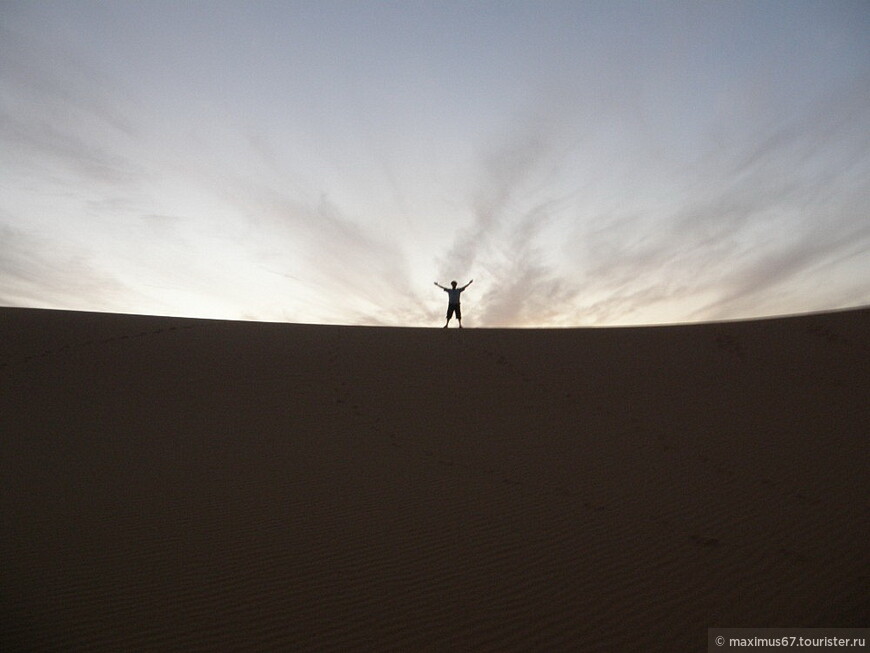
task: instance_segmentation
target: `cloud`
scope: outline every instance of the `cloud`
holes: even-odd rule
[[[116,85],[60,46],[43,42],[32,35],[26,38],[12,30],[0,28],[0,89],[3,101],[0,105],[0,141],[13,169],[29,168],[47,176],[70,175],[88,183],[117,184],[137,179],[144,171],[133,160],[121,154],[123,144],[129,143],[136,133],[129,117],[132,113],[129,102],[125,100]]]
[[[870,239],[865,217],[870,198],[870,127],[863,101],[870,86],[864,77],[777,116],[747,115],[745,121],[711,125],[701,142],[707,145],[689,155],[662,156],[657,142],[645,144],[643,130],[634,130],[635,110],[595,117],[583,127],[571,126],[561,111],[549,114],[545,108],[519,124],[482,156],[469,202],[470,221],[458,228],[447,253],[437,259],[442,280],[475,278],[478,297],[473,314],[478,325],[493,326],[624,323],[745,317],[788,311],[842,307],[844,301],[870,302],[870,293],[843,282],[843,269],[870,270]],[[595,127],[615,121],[636,139],[602,140]],[[807,289],[815,275],[837,279],[839,290],[810,296]],[[606,155],[595,169],[593,144],[605,148]],[[620,146],[631,150],[621,168]],[[576,176],[578,160],[586,177]]]
[[[857,222],[844,228],[828,231],[821,225],[802,234],[800,238],[783,246],[765,251],[764,255],[752,258],[725,277],[718,299],[696,312],[706,319],[719,319],[751,311],[760,305],[777,306],[778,302],[774,298],[784,292],[794,296],[794,291],[782,290],[789,282],[806,278],[817,278],[821,284],[805,284],[813,290],[816,285],[826,286],[824,268],[833,263],[843,263],[850,259],[861,258],[867,261],[870,248],[870,224]],[[826,300],[838,303],[844,299],[833,295],[828,288]],[[863,302],[870,299],[865,289]],[[808,300],[807,296],[790,298]]]
[[[19,169],[26,166],[32,169],[46,168],[53,169],[53,175],[70,175],[80,181],[116,185],[135,181],[143,174],[143,170],[129,159],[74,132],[75,127],[68,129],[59,128],[47,118],[41,119],[32,115],[25,120],[5,113],[0,115],[0,140],[8,154],[15,156],[15,167]]]
[[[323,191],[315,201],[307,197],[301,198],[254,182],[237,180],[237,184],[229,193],[243,220],[248,220],[250,237],[246,245],[250,256],[264,270],[273,275],[285,278],[297,294],[307,297],[311,318],[339,322],[379,324],[403,324],[418,318],[424,310],[418,295],[409,284],[408,264],[401,244],[379,233],[377,220],[370,215],[354,220]]]
[[[175,127],[187,139],[170,143],[153,128],[146,129],[147,110],[130,105],[119,85],[57,46],[4,29],[0,41],[0,99],[0,157],[7,172],[22,181],[0,206],[5,212],[0,299],[15,304],[100,307],[138,305],[143,310],[166,310],[183,313],[259,315],[263,318],[336,322],[403,323],[426,312],[418,297],[407,285],[407,264],[400,244],[379,233],[377,216],[364,215],[355,220],[332,200],[329,192],[291,177],[290,190],[272,191],[267,180],[287,181],[287,170],[267,134],[239,124],[225,124],[196,150],[192,145],[199,133],[192,125]],[[245,146],[228,160],[220,139],[229,136]],[[118,271],[130,288],[102,269]],[[262,298],[275,288],[272,307]],[[34,235],[52,229],[51,238]],[[64,266],[70,271],[66,279],[59,272]],[[215,154],[203,161],[203,151]]]
[[[671,17],[628,21],[636,38],[617,49],[611,36],[627,15],[599,30],[589,21],[589,40],[576,50],[576,29],[560,30],[555,48],[528,62],[515,50],[495,67],[470,68],[457,86],[423,98],[403,85],[399,102],[384,96],[395,80],[370,87],[366,76],[350,87],[319,77],[311,92],[328,85],[335,95],[279,90],[274,81],[292,78],[280,57],[264,72],[240,64],[205,33],[199,58],[181,73],[151,69],[147,59],[124,63],[144,41],[128,46],[122,29],[106,42],[71,44],[95,24],[133,29],[131,15],[79,12],[71,23],[56,10],[27,9],[0,29],[0,159],[7,184],[1,202],[0,297],[8,301],[113,304],[201,314],[364,324],[421,324],[442,314],[442,294],[432,292],[432,271],[439,281],[477,279],[467,295],[469,326],[604,324],[740,317],[870,302],[870,290],[858,282],[870,269],[870,238],[864,225],[870,198],[870,117],[865,110],[870,83],[861,33],[842,33],[835,19],[801,38],[822,48],[810,57],[786,50],[793,45],[755,21],[742,40],[709,62],[696,56],[710,51],[710,41],[695,34],[674,46]],[[715,41],[745,22],[745,12],[716,12],[699,23]],[[162,36],[168,57],[155,50],[153,62],[173,60],[172,29]],[[489,44],[494,55],[514,39],[514,25],[505,23],[504,39]],[[295,80],[301,84],[319,64],[302,57]],[[403,58],[401,72],[416,80],[417,63]],[[506,80],[506,71],[523,69],[530,78]],[[77,279],[64,279],[58,264],[72,269]],[[148,300],[149,287],[161,291],[161,301]],[[156,27],[165,19],[144,10]]]
[[[538,235],[546,226],[549,221],[549,203],[534,208],[515,226],[507,239],[507,246],[495,268],[490,270],[485,291],[480,301],[479,322],[482,327],[552,325],[560,323],[566,307],[570,305],[580,289],[576,281],[559,275],[547,261],[545,253],[537,242]]]
[[[475,323],[484,326],[511,326],[547,323],[576,293],[575,284],[563,277],[559,277],[539,239],[547,230],[564,199],[553,182],[569,150],[565,145],[567,125],[562,114],[551,104],[542,103],[535,111],[527,112],[504,134],[482,149],[478,168],[473,174],[468,204],[470,222],[457,228],[453,241],[444,255],[437,257],[438,276],[443,280],[477,278],[475,290],[484,293],[476,310]]]
[[[486,155],[482,169],[477,179],[471,208],[473,217],[470,225],[459,230],[442,264],[464,273],[473,265],[480,251],[486,248],[492,238],[497,235],[505,221],[509,220],[512,200],[527,189],[527,185],[549,151],[544,133],[540,129],[530,128],[518,134],[510,141],[497,147]]]
[[[68,308],[104,311],[123,310],[130,298],[131,290],[113,276],[94,267],[87,253],[72,247],[61,247],[47,239],[34,236],[6,224],[0,223],[0,280],[0,305],[57,308]]]
[[[624,208],[612,201],[591,220],[580,221],[574,237],[580,254],[575,268],[586,280],[577,306],[568,308],[592,323],[652,321],[669,312],[676,319],[722,319],[791,311],[841,307],[847,298],[862,304],[870,301],[870,293],[844,289],[841,269],[870,270],[870,242],[865,217],[870,198],[870,123],[859,99],[868,87],[864,80],[778,118],[730,125],[727,136],[713,128],[707,149],[697,152],[690,165],[662,162],[654,172],[663,190],[637,205],[626,195]],[[841,290],[807,296],[814,275],[823,288],[825,278],[836,280]],[[644,187],[643,170],[635,186]]]

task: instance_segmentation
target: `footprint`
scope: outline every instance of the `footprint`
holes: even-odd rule
[[[803,554],[790,549],[782,545],[777,551],[781,556],[786,557],[794,561],[800,562],[808,560],[807,556]]]
[[[813,336],[824,340],[830,343],[846,343],[847,340],[825,326],[819,325],[813,325],[806,328],[807,333]]]
[[[691,535],[690,540],[700,547],[707,548],[711,548],[718,547],[721,543],[719,538],[709,537],[697,535]]]
[[[727,334],[720,334],[715,339],[715,343],[719,349],[735,356],[741,360],[745,359],[745,353],[739,342],[734,336]]]
[[[673,448],[668,438],[665,434],[658,432],[655,436],[657,442],[659,446],[662,451],[669,451]]]
[[[819,500],[817,498],[809,497],[802,493],[798,492],[791,495],[796,501],[802,505],[814,505],[819,503]]]

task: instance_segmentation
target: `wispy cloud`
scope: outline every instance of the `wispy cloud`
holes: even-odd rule
[[[421,309],[419,297],[408,284],[407,262],[401,245],[378,231],[376,221],[353,219],[324,192],[314,201],[307,192],[302,198],[261,185],[239,180],[229,194],[243,220],[248,221],[250,238],[247,246],[252,259],[267,272],[284,278],[293,291],[308,296],[311,310],[322,320],[360,322],[376,324],[400,324],[408,321],[412,312],[418,320]]]
[[[865,217],[870,200],[870,121],[860,107],[861,91],[853,86],[792,114],[731,130],[728,140],[712,139],[708,149],[697,152],[690,165],[655,171],[667,181],[667,196],[645,207],[625,210],[613,202],[590,220],[581,221],[577,231],[578,259],[575,270],[584,277],[584,288],[573,310],[591,323],[657,318],[657,305],[684,319],[717,319],[789,311],[802,304],[806,310],[870,301],[870,290],[845,289],[836,296],[831,291],[810,297],[811,275],[818,270],[818,284],[834,273],[824,265],[835,260],[858,273],[870,271],[870,240]]]
[[[130,296],[130,289],[114,277],[94,267],[91,263],[88,253],[73,247],[63,247],[46,238],[40,238],[0,222],[0,280],[0,305],[58,308],[81,308],[81,297],[88,297],[88,308],[92,310],[121,310]]]
[[[291,67],[279,33],[238,62],[208,33],[182,51],[202,50],[181,76],[124,62],[126,39],[144,14],[155,27],[163,23],[154,12],[107,14],[95,4],[80,21],[119,28],[109,52],[57,27],[80,18],[59,10],[24,8],[0,30],[0,161],[5,175],[0,212],[0,301],[301,321],[416,325],[439,321],[443,299],[430,282],[476,279],[465,298],[469,326],[569,325],[716,319],[869,303],[870,239],[866,220],[870,197],[870,80],[866,46],[836,18],[804,39],[823,48],[812,77],[804,77],[805,58],[791,59],[784,39],[753,24],[746,51],[735,47],[714,64],[697,60],[709,44],[693,37],[672,46],[680,7],[648,12],[658,33],[623,12],[593,11],[588,15],[614,31],[600,33],[589,24],[587,41],[577,49],[574,29],[555,30],[554,51],[538,52],[533,29],[522,52],[502,53],[516,26],[501,24],[503,41],[489,41],[480,66],[453,89],[407,85],[421,78],[418,67],[387,44],[371,44],[372,60],[358,62],[365,75],[351,84],[316,75],[324,49],[297,47]],[[742,26],[745,16],[723,8],[691,15],[712,39],[720,26]],[[168,50],[154,55],[151,63],[171,61],[182,29],[170,28],[158,40]],[[637,39],[617,49],[608,35],[627,26]],[[403,83],[381,78],[384,61],[397,61]],[[262,33],[265,14],[238,33]],[[819,13],[798,6],[795,16],[808,21]],[[55,14],[55,31],[40,29],[46,16]],[[460,38],[466,57],[481,49]],[[217,29],[227,17],[215,14],[208,24]],[[145,70],[151,85],[126,71]],[[428,66],[442,60],[433,50]],[[521,70],[522,84],[508,78]],[[418,103],[417,91],[433,93]]]
[[[142,172],[140,166],[122,155],[119,141],[127,142],[134,134],[129,101],[125,101],[115,85],[110,84],[100,73],[76,58],[74,54],[58,45],[43,42],[35,35],[24,36],[9,29],[0,28],[0,84],[3,92],[0,107],[0,136],[8,157],[15,157],[15,168],[29,165],[42,172],[48,166],[51,173],[68,175],[87,182],[116,184],[133,179]]]
[[[537,110],[524,114],[508,133],[484,147],[472,180],[468,207],[469,221],[458,228],[446,254],[438,257],[438,273],[441,280],[477,278],[476,292],[481,293],[474,323],[483,326],[506,326],[546,324],[570,302],[577,290],[575,282],[560,276],[538,239],[550,226],[564,199],[553,182],[564,159],[570,152],[565,140],[567,125],[562,114],[550,105],[545,111],[543,103]]]
[[[505,247],[500,256],[489,271],[486,288],[480,301],[480,325],[485,326],[523,326],[559,324],[565,312],[565,307],[570,306],[580,290],[577,280],[564,277],[548,262],[543,249],[537,241],[539,233],[546,228],[550,220],[551,203],[545,203],[533,209],[514,226],[505,241]]]
[[[471,204],[469,223],[459,229],[447,254],[438,263],[443,278],[484,277],[476,310],[477,323],[487,326],[645,321],[668,313],[688,320],[746,316],[788,310],[783,294],[799,303],[799,289],[811,271],[832,260],[848,261],[855,267],[870,265],[870,242],[862,215],[866,212],[870,174],[870,122],[861,109],[861,90],[851,87],[783,117],[731,126],[727,140],[720,140],[711,126],[707,147],[687,158],[648,159],[644,167],[637,158],[621,179],[623,195],[586,198],[581,188],[612,184],[607,170],[592,171],[592,176],[566,186],[560,163],[577,154],[560,114],[522,125],[484,158]],[[567,263],[555,257],[547,234],[554,222],[559,224]],[[845,290],[842,296],[870,302],[870,294]],[[638,203],[631,190],[636,187],[647,193]],[[630,107],[620,119],[631,121]],[[642,141],[632,146],[643,151]]]

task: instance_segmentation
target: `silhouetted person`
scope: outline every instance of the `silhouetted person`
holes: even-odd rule
[[[459,322],[459,328],[462,328],[461,317],[460,294],[473,282],[473,278],[465,286],[458,288],[455,280],[451,282],[451,288],[447,288],[435,282],[435,285],[447,292],[449,297],[449,302],[446,316],[447,320],[443,328],[447,328],[450,320],[454,312]]]

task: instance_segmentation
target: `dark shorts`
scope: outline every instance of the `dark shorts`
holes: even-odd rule
[[[461,320],[461,309],[460,304],[449,304],[448,307],[446,316],[448,320],[452,317],[455,312],[457,319]]]

